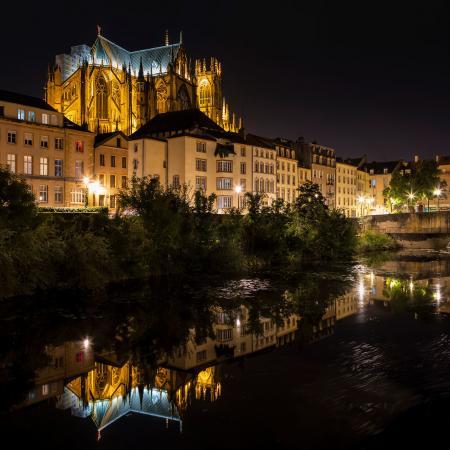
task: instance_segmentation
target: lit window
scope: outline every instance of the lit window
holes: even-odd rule
[[[123,169],[127,168],[127,159],[126,157],[122,157],[122,168],[125,168]]]
[[[206,191],[207,182],[207,178],[205,177],[196,177],[196,190],[201,190]]]
[[[100,166],[105,166],[105,156],[104,154],[100,154],[99,157],[99,162]]]
[[[231,208],[232,206],[232,197],[230,196],[218,196],[217,199],[217,204],[219,209],[224,209]]]
[[[217,172],[232,172],[232,161],[225,160],[223,161],[217,161]]]
[[[246,164],[245,162],[241,162],[240,165],[240,173],[242,174],[246,174]]]
[[[48,174],[48,158],[46,157],[41,157],[40,160],[40,175],[45,176],[49,175]]]
[[[35,122],[36,116],[34,111],[28,111],[28,121],[31,122]]]
[[[42,395],[45,396],[49,394],[49,386],[48,384],[44,384],[43,386],[42,384]]]
[[[217,178],[216,181],[216,188],[219,190],[232,190],[233,188],[233,179],[231,178]]]
[[[114,175],[110,175],[110,186],[111,188],[115,188],[116,186],[116,176]]]
[[[24,173],[27,174],[31,175],[32,173],[32,156],[28,155],[25,155],[24,158]]]
[[[75,190],[71,192],[71,203],[79,204],[83,204],[85,201],[85,193],[84,189],[75,189]]]
[[[116,160],[115,156],[111,156],[111,167],[115,167],[116,165]]]
[[[7,166],[11,173],[16,173],[16,155],[14,154],[8,154],[7,157]]]
[[[45,113],[43,113],[42,116],[42,124],[44,124],[48,125],[49,121],[49,115]]]
[[[100,185],[104,186],[105,182],[104,183],[105,179],[105,175],[103,174],[99,174],[98,176],[98,180]]]
[[[25,111],[22,109],[18,109],[18,113],[17,116],[18,120],[25,120]]]

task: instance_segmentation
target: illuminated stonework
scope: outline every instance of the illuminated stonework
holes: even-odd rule
[[[231,120],[228,106],[222,97],[221,80],[222,69],[220,63],[212,58],[210,70],[206,70],[206,63],[196,62],[194,71],[186,54],[181,35],[178,43],[170,44],[166,33],[165,45],[144,50],[128,51],[101,35],[100,30],[92,47],[81,45],[71,47],[71,53],[57,55],[55,66],[49,70],[45,91],[45,98],[48,103],[78,125],[85,125],[91,132],[104,133],[120,130],[128,135],[132,133],[159,113],[200,107],[207,115],[227,131],[238,131],[241,123],[237,127],[233,114]]]

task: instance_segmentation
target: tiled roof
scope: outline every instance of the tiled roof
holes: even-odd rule
[[[271,149],[275,149],[275,145],[270,138],[266,138],[259,136],[251,134],[246,135],[246,140],[247,144],[259,147],[262,147]]]
[[[129,51],[123,48],[99,34],[91,50],[91,54],[95,64],[111,65],[114,67],[122,68],[123,66],[130,67],[136,76],[138,74],[141,58],[143,67],[144,74],[151,73],[156,74],[161,72],[166,73],[170,62],[176,59],[181,43],[152,48],[143,50]]]
[[[68,128],[73,129],[79,131],[90,132],[87,128],[79,125],[71,121],[65,117],[63,118],[64,128]]]
[[[371,170],[375,171],[372,173],[377,174],[382,174],[384,173],[384,169],[387,169],[387,173],[391,173],[395,171],[400,165],[402,161],[401,160],[398,160],[394,161],[376,162],[366,163],[364,166],[370,174],[370,170]]]
[[[43,109],[55,112],[58,112],[48,104],[42,99],[18,93],[2,90],[0,90],[0,101],[4,101],[7,102],[20,104],[26,106]]]
[[[131,139],[146,137],[150,137],[158,133],[175,132],[188,132],[199,128],[205,131],[207,130],[217,134],[225,134],[225,131],[218,125],[198,109],[187,109],[189,110],[176,111],[159,114],[152,119],[130,136]]]

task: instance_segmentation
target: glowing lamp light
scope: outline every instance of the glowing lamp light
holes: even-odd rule
[[[364,204],[364,196],[360,195],[360,197],[359,195],[357,199],[358,203],[362,204],[363,202]]]
[[[89,338],[85,338],[83,341],[83,345],[85,349],[89,348],[90,344],[90,342]]]
[[[413,194],[412,192],[408,194],[408,199],[412,200],[413,199],[415,198],[415,194]]]
[[[239,194],[242,192],[242,187],[239,185],[235,187],[235,191],[238,195]]]
[[[442,194],[442,190],[440,188],[436,188],[433,192],[434,195],[436,196],[440,196]]]
[[[237,318],[236,322],[236,326],[239,327],[240,327],[241,323],[239,318]]]
[[[89,177],[85,176],[83,178],[83,183],[87,186],[88,186],[90,182]]]

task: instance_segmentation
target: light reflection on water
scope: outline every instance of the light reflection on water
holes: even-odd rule
[[[257,402],[251,387],[240,393],[230,382],[235,365],[245,364],[248,371],[238,372],[243,384],[265,384],[272,377],[286,377],[281,390],[286,395],[296,395],[304,399],[294,408],[300,419],[306,414],[316,414],[325,409],[330,416],[345,422],[342,433],[364,436],[382,431],[391,420],[421,402],[429,395],[440,395],[450,391],[450,350],[446,319],[450,278],[445,261],[397,261],[391,260],[375,267],[360,264],[353,267],[351,275],[328,276],[322,272],[281,288],[268,278],[233,280],[211,288],[208,302],[193,311],[173,308],[164,319],[162,309],[126,312],[112,327],[106,340],[95,328],[76,339],[56,339],[46,335],[43,347],[44,362],[36,363],[34,384],[30,387],[23,381],[23,398],[14,405],[23,411],[29,406],[46,402],[94,424],[100,438],[130,413],[177,424],[177,433],[185,431],[185,420],[192,427],[200,427],[200,423],[189,421],[190,414],[195,417],[196,404],[208,404],[209,414],[214,414],[228,398],[234,398],[238,409],[251,408],[251,400],[240,404],[242,394]],[[274,422],[287,420],[282,411],[270,417]],[[268,397],[272,403],[283,400],[272,393]],[[61,315],[73,318],[73,314],[62,311]]]

